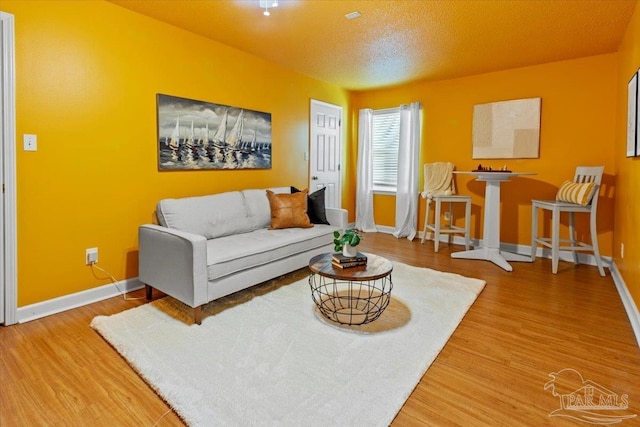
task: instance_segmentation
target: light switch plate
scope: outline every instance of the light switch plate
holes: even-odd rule
[[[37,136],[32,134],[23,134],[24,151],[37,151]]]

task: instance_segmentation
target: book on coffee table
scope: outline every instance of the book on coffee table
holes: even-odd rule
[[[367,264],[366,260],[364,261],[356,261],[352,262],[338,263],[339,262],[332,261],[332,265],[334,268],[341,269],[357,267],[362,266],[366,266]]]
[[[332,262],[340,264],[352,263],[357,262],[366,264],[368,258],[362,253],[358,252],[355,257],[348,257],[340,253],[334,253],[333,255]]]

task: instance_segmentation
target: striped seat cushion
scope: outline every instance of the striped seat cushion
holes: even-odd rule
[[[556,196],[557,201],[567,202],[577,204],[584,206],[588,205],[593,195],[595,187],[595,182],[585,183],[577,183],[566,180],[561,186]]]

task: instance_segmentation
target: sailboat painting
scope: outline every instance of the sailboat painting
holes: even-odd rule
[[[157,94],[158,147],[158,167],[160,171],[171,170],[252,169],[270,169],[272,149],[271,136],[271,114],[257,111],[166,95]]]

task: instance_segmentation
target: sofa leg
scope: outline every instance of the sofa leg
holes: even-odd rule
[[[199,325],[201,325],[202,321],[202,306],[199,306],[194,308],[194,322]]]
[[[149,285],[145,284],[145,287],[146,301],[149,302],[152,300],[152,292],[153,288]]]

